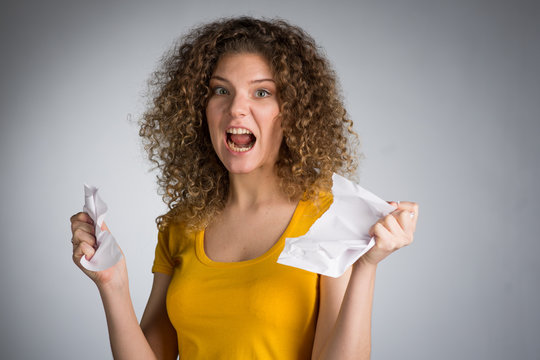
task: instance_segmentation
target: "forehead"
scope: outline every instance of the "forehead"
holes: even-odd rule
[[[213,75],[223,77],[227,77],[228,74],[237,77],[258,77],[273,78],[273,72],[267,59],[260,54],[252,53],[226,53],[220,57],[214,70]]]

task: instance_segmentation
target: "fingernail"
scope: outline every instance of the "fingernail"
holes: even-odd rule
[[[416,213],[412,212],[411,211],[410,216],[411,219],[414,218],[415,214]]]

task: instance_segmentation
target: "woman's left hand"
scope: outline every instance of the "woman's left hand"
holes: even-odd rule
[[[412,243],[418,217],[418,203],[402,201],[398,203],[394,202],[390,202],[390,204],[397,207],[395,211],[380,219],[371,227],[369,234],[375,238],[375,245],[366,253],[358,260],[371,265],[376,265],[390,254],[404,246],[408,245]]]

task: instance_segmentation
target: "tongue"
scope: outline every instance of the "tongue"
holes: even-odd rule
[[[230,137],[232,141],[236,144],[241,145],[246,145],[250,143],[251,141],[251,135],[249,134],[231,134]]]

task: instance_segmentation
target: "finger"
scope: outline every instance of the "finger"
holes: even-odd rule
[[[94,247],[96,243],[96,239],[94,235],[87,232],[81,228],[77,228],[73,233],[72,242],[74,246],[77,246],[82,243],[87,243],[90,247]]]
[[[411,212],[404,210],[399,210],[391,214],[402,229],[402,236],[400,236],[403,245],[407,245],[411,244],[413,240],[414,226],[414,219],[410,217]]]
[[[110,234],[110,231],[108,227],[105,222],[104,220],[101,226],[101,230],[104,231],[108,231]]]
[[[400,247],[397,241],[395,236],[390,232],[382,222],[378,222],[373,225],[371,229],[372,235],[375,239],[375,247],[382,250],[386,252],[391,252],[395,250]]]
[[[397,209],[398,207],[399,202],[393,201],[387,201],[387,203],[391,205]]]
[[[379,221],[378,221],[370,228],[369,233],[370,237],[380,238],[387,238],[392,236],[392,235],[388,229]]]
[[[386,216],[381,219],[380,220],[384,226],[388,229],[390,233],[396,236],[400,237],[405,235],[404,229],[402,227],[394,215],[402,211],[398,210],[397,210],[392,213]]]
[[[412,234],[407,234],[401,226],[398,221],[394,215],[405,211],[396,210],[396,211],[386,216],[380,220],[381,224],[387,229],[390,235],[384,238],[379,245],[382,248],[389,251],[393,251],[402,247],[409,244],[412,240]]]
[[[417,216],[419,207],[417,203],[413,202],[405,201],[401,201],[397,203],[398,210],[407,210],[416,214]]]
[[[398,209],[401,210],[406,210],[412,213],[410,215],[413,220],[412,231],[414,232],[415,230],[419,212],[419,205],[414,202],[404,201],[398,203]]]
[[[402,228],[405,233],[412,232],[413,227],[414,223],[414,218],[415,214],[407,210],[397,210],[393,212],[390,215],[395,218],[400,227]]]
[[[70,220],[71,222],[76,221],[80,221],[88,223],[92,225],[94,224],[94,223],[90,216],[85,212],[78,212],[70,218]]]
[[[82,229],[87,232],[91,234],[95,234],[95,227],[89,223],[78,220],[76,220],[71,223],[71,229],[72,233],[77,229]]]
[[[86,243],[82,242],[76,247],[75,248],[73,252],[73,259],[76,264],[80,264],[80,263],[82,256],[85,256],[86,260],[91,260],[91,259],[95,253],[95,249]]]

